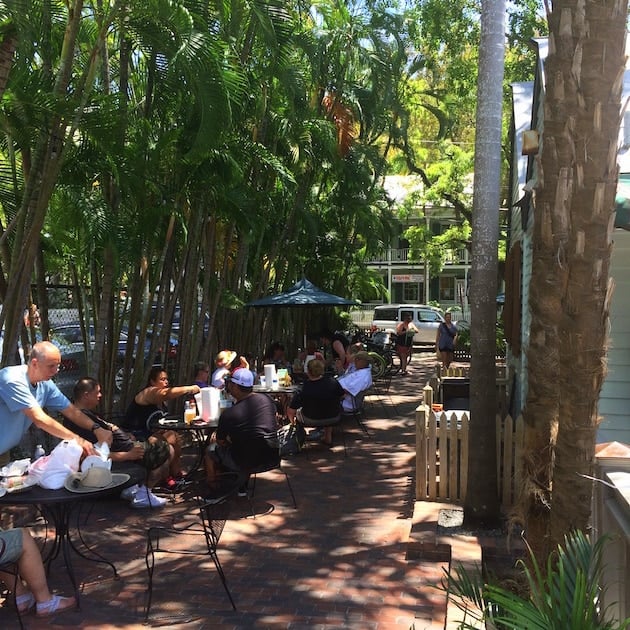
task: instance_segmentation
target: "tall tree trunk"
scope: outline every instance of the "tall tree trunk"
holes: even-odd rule
[[[558,324],[562,358],[558,431],[554,466],[550,533],[551,545],[556,546],[571,529],[586,529],[590,520],[594,453],[598,420],[597,405],[604,376],[609,307],[612,291],[609,270],[614,222],[614,203],[618,176],[617,149],[625,56],[627,1],[583,2],[565,0],[554,4],[550,19],[550,53],[546,65],[548,81],[545,114],[545,133],[549,117],[558,133],[554,138],[557,150],[559,179],[555,193],[563,211],[566,234],[565,247],[556,252],[563,268],[561,300],[562,312]]]
[[[497,479],[495,418],[496,414],[496,381],[495,366],[496,344],[496,311],[499,211],[500,202],[502,87],[504,64],[505,0],[484,0],[482,6],[475,149],[475,179],[473,205],[473,237],[471,303],[471,363],[470,380],[472,429],[470,437],[468,484],[464,512],[465,521],[470,525],[494,526],[499,518],[499,503]]]

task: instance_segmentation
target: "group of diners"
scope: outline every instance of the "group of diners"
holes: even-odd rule
[[[168,402],[183,396],[191,397],[207,384],[223,388],[234,404],[223,411],[204,458],[206,477],[211,482],[220,471],[241,472],[239,494],[247,494],[248,471],[278,461],[277,430],[278,426],[277,407],[268,395],[254,391],[255,373],[250,369],[248,360],[230,349],[217,354],[212,377],[208,364],[196,364],[192,385],[170,386],[166,371],[160,367],[152,367],[145,386],[133,397],[123,418],[115,423],[103,418],[97,411],[102,397],[100,383],[87,375],[76,382],[72,403],[58,388],[52,379],[59,370],[62,355],[54,344],[44,341],[35,344],[25,365],[10,366],[0,370],[0,456],[5,456],[19,444],[32,424],[58,439],[75,439],[82,448],[84,456],[98,454],[95,445],[105,442],[109,447],[113,470],[133,464],[143,467],[145,482],[125,489],[121,495],[135,508],[162,507],[168,500],[153,493],[158,483],[176,487],[184,477],[180,436],[173,430],[150,431],[146,421],[157,411],[165,411]],[[330,351],[333,370],[327,369],[324,352],[320,352],[313,341],[304,349],[302,366],[307,377],[302,386],[295,391],[287,411],[288,420],[308,419],[308,426],[321,425],[321,432],[309,436],[328,445],[332,444],[331,424],[335,424],[342,409],[351,409],[354,396],[371,385],[370,356],[359,347],[345,344],[332,333],[324,332],[322,342]],[[41,617],[75,607],[76,599],[51,594],[47,586],[41,557],[27,529],[0,531],[0,539],[5,541],[7,550],[2,560],[16,561],[20,576],[16,585],[17,604],[21,612],[33,610]],[[280,344],[272,348],[277,360],[283,360],[284,350]],[[60,413],[64,419],[61,423],[50,414]]]

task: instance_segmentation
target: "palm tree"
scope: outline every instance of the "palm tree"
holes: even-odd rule
[[[499,518],[499,506],[497,478],[495,421],[496,407],[495,361],[496,349],[496,317],[495,302],[497,290],[497,274],[501,163],[500,143],[501,139],[501,125],[505,3],[501,1],[483,3],[482,10],[478,95],[472,235],[473,243],[471,272],[473,279],[470,293],[471,309],[471,415],[474,421],[474,429],[470,435],[469,479],[464,510],[465,521],[470,524],[493,525]]]
[[[604,374],[608,310],[612,289],[608,275],[617,173],[616,157],[619,123],[621,79],[624,69],[624,51],[627,4],[578,3],[571,0],[561,0],[549,14],[550,50],[545,66],[544,138],[535,203],[534,264],[532,271],[530,302],[532,321],[528,359],[529,390],[525,412],[528,427],[527,454],[530,463],[523,504],[526,533],[539,561],[571,529],[586,530],[590,516],[598,399]]]

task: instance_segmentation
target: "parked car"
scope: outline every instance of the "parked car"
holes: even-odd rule
[[[59,349],[61,353],[61,361],[60,368],[55,380],[63,393],[70,398],[75,383],[80,377],[88,375],[95,376],[98,371],[94,366],[87,365],[83,334],[79,322],[55,327],[51,330],[50,339]],[[128,330],[124,329],[120,332],[117,344],[116,359],[117,370],[115,380],[116,387],[120,391],[123,381],[123,366],[128,344],[132,343],[134,350],[134,356],[140,346],[145,362],[149,361],[149,354],[152,338],[152,333],[148,332],[140,345],[137,334],[130,338]],[[169,346],[166,361],[175,359],[178,341],[172,334],[169,339]],[[95,329],[91,326],[89,332],[90,349],[94,349],[95,339]],[[157,355],[152,359],[152,364],[162,364],[162,349],[158,348]]]
[[[435,343],[437,329],[444,318],[440,309],[429,305],[415,304],[388,304],[375,307],[372,325],[374,328],[390,331],[395,331],[396,327],[403,319],[407,314],[411,313],[413,323],[417,327],[419,332],[415,334],[413,339],[414,345],[426,345]]]
[[[50,341],[58,347],[61,353],[61,361],[59,371],[55,379],[58,386],[66,396],[71,397],[76,381],[83,376],[96,376],[98,370],[87,364],[84,340],[81,326],[78,322],[58,326],[50,330]],[[128,339],[126,333],[121,332],[117,345],[116,362],[121,365],[124,359]],[[95,331],[91,325],[89,332],[89,338],[90,350],[93,350],[95,343]]]

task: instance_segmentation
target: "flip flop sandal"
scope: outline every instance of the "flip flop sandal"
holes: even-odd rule
[[[36,601],[34,595],[30,592],[28,592],[23,594],[16,597],[16,604],[19,614],[22,615],[28,614],[35,607]]]
[[[76,599],[73,597],[64,597],[56,595],[53,595],[52,599],[46,602],[38,602],[36,608],[36,617],[47,617],[64,611],[76,607]]]

